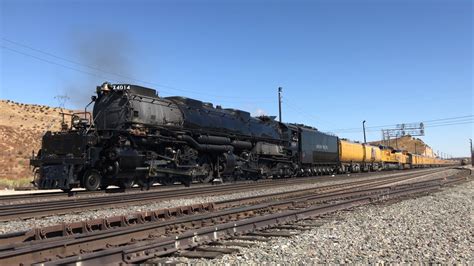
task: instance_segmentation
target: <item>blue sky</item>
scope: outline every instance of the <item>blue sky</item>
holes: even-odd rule
[[[353,140],[362,140],[361,121],[366,119],[368,127],[473,115],[473,63],[472,43],[473,5],[467,0],[329,1],[119,1],[1,0],[1,42],[0,98],[29,103],[58,105],[55,95],[66,94],[71,98],[66,105],[79,109],[102,81],[135,83],[156,88],[161,96],[181,95],[253,112],[277,115],[277,86],[283,87],[283,121],[308,124]],[[427,122],[425,141],[435,149],[454,156],[469,155],[468,139],[473,137],[472,118]],[[368,141],[381,139],[380,128],[369,128]]]

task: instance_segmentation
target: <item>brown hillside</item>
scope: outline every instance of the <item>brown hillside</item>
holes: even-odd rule
[[[379,141],[370,142],[371,144],[376,145],[387,145],[395,148],[401,150],[405,150],[411,153],[413,153],[434,157],[433,149],[426,144],[420,139],[409,136],[405,136],[397,139],[391,139],[389,145],[387,142]]]
[[[26,104],[18,103],[7,100],[0,100],[0,179],[31,179],[32,175],[29,166],[29,158],[33,150],[37,151],[40,147],[41,137],[48,130],[56,131],[60,130],[61,118],[61,109],[42,105]],[[66,112],[72,112],[67,109]]]

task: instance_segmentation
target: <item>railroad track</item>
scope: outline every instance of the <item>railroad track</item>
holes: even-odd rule
[[[348,188],[352,189],[363,188],[372,188],[396,183],[402,181],[418,178],[418,176],[403,177],[395,178],[384,178],[373,180],[363,180],[342,184],[302,189],[292,191],[280,192],[220,201],[209,203],[197,204],[153,211],[147,211],[131,214],[100,219],[91,220],[66,224],[44,227],[39,230],[30,230],[8,234],[0,235],[0,245],[16,242],[24,242],[41,239],[49,239],[59,236],[66,236],[70,234],[85,233],[106,228],[127,226],[133,224],[172,218],[204,211],[211,211],[253,204],[258,204],[267,201],[276,200],[280,200],[291,197],[293,200],[300,196],[304,197],[309,194],[312,195],[324,195],[328,193],[334,193],[343,191]],[[456,175],[464,174],[461,172]]]
[[[247,206],[219,209],[209,212],[181,216],[177,218],[152,221],[144,221],[131,225],[125,225],[77,234],[72,233],[46,239],[31,240],[25,243],[14,242],[0,247],[0,265],[10,265],[40,263],[44,265],[71,264],[79,263],[89,265],[127,263],[140,263],[156,257],[170,254],[182,250],[189,250],[201,245],[210,244],[227,239],[238,238],[250,234],[254,234],[271,227],[280,226],[300,220],[354,207],[390,199],[394,199],[417,193],[423,193],[437,190],[447,184],[461,182],[466,179],[465,172],[446,179],[445,178],[400,185],[390,185],[390,180],[380,180],[367,187],[359,185],[337,189],[316,194],[310,193],[279,200]],[[234,205],[238,205],[240,199],[236,199]],[[379,186],[383,181],[386,186]]]
[[[76,197],[91,196],[102,196],[126,193],[140,193],[144,190],[136,186],[129,189],[113,188],[109,188],[105,190],[90,191],[74,189],[68,193],[60,191],[48,192],[44,192],[32,190],[31,193],[12,195],[0,195],[0,205],[3,205],[13,201],[29,200],[33,197],[36,199],[64,199]],[[300,177],[289,179],[283,179],[286,180],[313,179],[317,179],[321,181],[333,179],[347,179],[346,175],[342,175],[330,176],[325,176]],[[167,185],[169,186],[156,185],[151,187],[148,191],[157,191],[175,189],[181,189],[185,187],[181,184]],[[221,185],[227,185],[245,183],[265,183],[277,181],[282,181],[279,179],[274,180],[270,179],[265,180],[249,181],[238,181],[231,183],[226,183]],[[410,170],[395,170],[388,172],[382,172],[385,174],[415,172],[429,171],[434,169],[414,169]],[[369,172],[367,173],[354,173],[350,174],[350,178],[356,178],[374,175],[378,175],[383,174],[380,172]],[[214,186],[216,185],[195,183],[191,187],[206,186]],[[437,170],[443,169],[446,167],[437,168]]]
[[[5,205],[0,206],[0,221],[7,221],[13,219],[27,219],[35,217],[42,217],[67,213],[79,212],[83,210],[91,210],[109,207],[113,207],[124,206],[138,203],[143,204],[143,203],[167,200],[179,198],[187,198],[206,195],[207,196],[226,194],[272,187],[276,187],[288,185],[309,184],[320,181],[318,179],[310,178],[302,178],[300,179],[288,179],[274,180],[271,182],[241,183],[210,186],[205,186],[157,191],[147,191],[139,193],[130,193],[113,195],[102,197],[68,198],[60,200],[33,202]],[[392,180],[403,180],[407,178],[414,178],[428,174],[440,170],[438,169],[431,169],[423,171],[417,171],[408,173],[404,172],[389,175]],[[363,184],[368,181],[354,181],[356,182],[343,183],[335,185],[320,187],[321,190],[354,185],[360,182]],[[380,178],[384,178],[383,174]]]

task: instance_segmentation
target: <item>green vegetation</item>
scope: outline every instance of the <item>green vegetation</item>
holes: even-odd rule
[[[31,178],[23,178],[11,179],[3,178],[1,179],[0,180],[0,188],[7,188],[12,189],[20,187],[30,187],[32,186],[31,181],[32,181]]]

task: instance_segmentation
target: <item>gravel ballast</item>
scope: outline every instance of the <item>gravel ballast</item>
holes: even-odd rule
[[[241,248],[241,252],[237,254],[229,254],[215,260],[189,260],[185,258],[171,258],[183,262],[203,264],[304,264],[379,263],[433,263],[452,264],[457,263],[470,264],[474,263],[474,218],[473,214],[474,182],[472,181],[453,187],[449,187],[440,192],[391,204],[374,205],[357,208],[350,212],[344,212],[336,214],[326,223],[321,226],[309,231],[303,231],[298,235],[288,238],[273,238],[268,242],[259,242],[251,248]]]
[[[68,223],[93,219],[122,215],[126,215],[137,212],[154,210],[203,203],[234,199],[239,198],[283,192],[292,191],[305,188],[314,188],[322,186],[331,185],[354,181],[391,176],[397,176],[401,173],[375,173],[369,177],[357,178],[348,180],[344,180],[317,182],[313,184],[290,185],[282,187],[262,189],[224,195],[212,196],[203,196],[192,198],[178,199],[142,204],[137,204],[128,206],[86,211],[75,213],[61,215],[57,215],[40,218],[36,218],[25,220],[14,220],[0,223],[0,234],[28,230],[37,227],[42,227],[64,223]],[[447,169],[439,169],[441,170],[427,175],[437,177],[453,175],[458,170]]]

